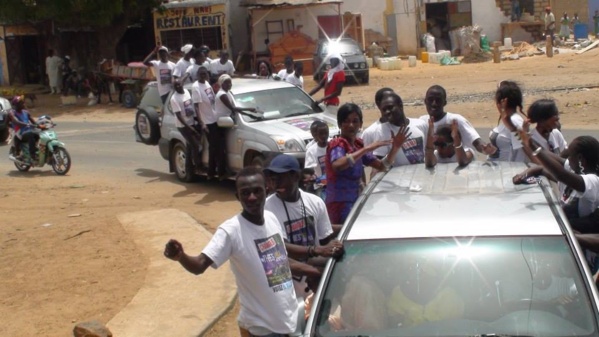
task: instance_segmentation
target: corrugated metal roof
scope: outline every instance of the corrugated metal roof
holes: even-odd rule
[[[272,7],[295,6],[310,5],[333,4],[339,4],[343,2],[342,0],[241,0],[240,6],[247,7]]]

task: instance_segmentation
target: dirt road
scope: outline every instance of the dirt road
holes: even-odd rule
[[[74,170],[66,177],[57,177],[52,174],[37,174],[29,179],[13,171],[0,173],[0,313],[3,323],[0,327],[0,336],[70,336],[74,322],[95,319],[106,322],[130,301],[143,282],[147,264],[114,215],[124,212],[173,207],[187,212],[212,231],[225,219],[239,211],[239,207],[232,194],[232,185],[178,184],[173,180],[147,176],[143,185],[120,179],[109,172],[94,176],[81,176]],[[539,98],[548,97],[556,99],[560,108],[563,127],[589,129],[589,134],[599,137],[597,130],[599,111],[598,80],[596,70],[599,48],[581,55],[563,54],[550,58],[539,56],[508,62],[443,66],[419,63],[415,68],[408,68],[406,61],[402,70],[385,72],[373,69],[369,86],[348,86],[343,90],[342,102],[354,101],[364,108],[367,126],[379,116],[372,101],[375,91],[384,86],[391,87],[404,98],[407,116],[417,117],[427,113],[422,103],[425,90],[434,83],[445,86],[450,102],[445,110],[463,114],[477,127],[491,127],[496,125],[498,115],[492,98],[497,82],[511,78],[521,83],[526,93],[525,105]],[[118,120],[133,121],[134,110],[106,105],[59,107],[58,96],[41,95],[32,111],[33,115],[50,114],[59,120]],[[235,310],[219,322],[210,336],[233,336],[237,333]],[[1,146],[2,160],[6,160],[7,146]],[[308,88],[315,84],[307,77]]]

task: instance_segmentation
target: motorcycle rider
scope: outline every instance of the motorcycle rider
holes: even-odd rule
[[[21,147],[21,142],[27,142],[29,147],[29,152],[31,157],[34,162],[37,160],[36,141],[37,142],[38,135],[35,131],[35,122],[28,110],[25,110],[24,96],[14,96],[11,101],[13,108],[9,112],[9,120],[14,130],[15,136],[13,139],[16,151],[15,156],[20,160],[22,160]]]

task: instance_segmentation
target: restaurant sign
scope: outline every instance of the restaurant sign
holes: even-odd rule
[[[194,29],[208,27],[215,27],[225,25],[225,5],[213,5],[215,6],[195,7],[168,9],[164,13],[154,12],[154,19],[155,29],[158,31],[187,29]]]

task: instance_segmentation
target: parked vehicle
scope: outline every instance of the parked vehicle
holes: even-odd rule
[[[33,167],[42,167],[46,164],[51,165],[55,173],[59,175],[63,175],[67,174],[71,167],[71,157],[63,142],[59,141],[53,128],[56,126],[48,116],[41,116],[36,123],[36,128],[39,129],[39,139],[36,150],[37,156],[37,161],[33,161],[27,143],[23,142],[21,150],[22,157],[15,156],[16,150],[14,141],[9,151],[9,159],[14,162],[15,167],[20,171],[27,172]]]
[[[221,117],[218,122],[219,126],[229,128],[226,136],[229,171],[234,174],[247,165],[263,165],[266,160],[281,152],[297,157],[303,165],[306,146],[312,139],[309,128],[316,119],[325,121],[329,126],[331,136],[339,134],[335,116],[330,115],[305,92],[296,86],[286,82],[260,79],[235,78],[231,89],[236,105],[242,107],[253,107],[263,113],[257,115],[236,113],[229,117]],[[193,167],[190,151],[185,140],[176,127],[176,117],[171,109],[170,98],[160,111],[161,103],[155,81],[146,86],[136,115],[134,128],[136,135],[136,140],[148,145],[158,145],[162,157],[169,162],[169,170],[177,175],[178,179],[184,182],[193,181],[196,176],[205,173],[208,163],[208,151],[202,151],[202,167]],[[203,136],[204,150],[208,146]],[[192,86],[188,84],[185,88],[189,90]]]
[[[453,164],[439,164],[432,170],[426,169],[424,164],[396,167],[385,174],[379,173],[367,187],[354,206],[339,236],[344,243],[345,253],[343,257],[326,265],[303,336],[598,336],[598,301],[597,290],[581,249],[548,181],[544,178],[530,185],[513,185],[511,178],[525,168],[525,164],[502,162],[492,163],[474,162],[463,169]]]
[[[313,59],[313,66],[314,72],[313,77],[315,81],[319,81],[323,78],[324,74],[330,67],[329,59],[332,54],[337,53],[341,55],[345,64],[345,69],[346,81],[352,79],[357,83],[363,83],[367,84],[369,81],[369,70],[366,57],[363,51],[356,41],[350,38],[342,38],[337,40],[329,40],[327,39],[319,40],[317,46]]]
[[[0,96],[0,143],[4,143],[8,140],[10,133],[9,119],[8,112],[11,108],[11,103],[6,99]]]

